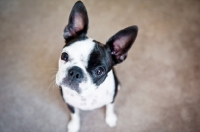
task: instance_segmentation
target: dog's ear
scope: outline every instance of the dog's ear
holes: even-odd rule
[[[65,28],[64,31],[64,35],[63,35],[66,41],[67,41],[73,38],[78,36],[85,37],[87,33],[88,25],[89,21],[88,18],[87,11],[84,5],[81,1],[77,1],[79,2],[76,2],[72,9],[71,13],[70,14],[68,24]]]
[[[111,51],[113,63],[113,65],[115,65],[119,63],[120,63],[126,59],[128,52],[128,51],[131,47],[135,40],[137,36],[138,31],[138,27],[136,26],[131,26],[126,28],[122,30],[121,30],[118,32],[113,36],[106,42],[106,45],[109,46],[109,47]]]

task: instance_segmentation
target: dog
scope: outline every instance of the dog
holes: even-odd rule
[[[116,126],[117,121],[117,117],[114,111],[114,100],[120,85],[112,67],[124,61],[126,58],[129,50],[133,44],[137,36],[138,30],[138,26],[131,26],[119,31],[114,35],[104,44],[86,36],[89,22],[86,8],[82,2],[78,1],[74,5],[70,14],[68,24],[64,30],[64,34],[65,44],[63,48],[59,59],[58,70],[56,74],[56,83],[60,88],[62,96],[68,107],[70,111],[71,115],[71,119],[68,124],[68,132],[78,132],[80,128],[80,121],[79,110],[93,110],[101,107],[106,106],[106,115],[105,120],[108,126],[112,127]]]

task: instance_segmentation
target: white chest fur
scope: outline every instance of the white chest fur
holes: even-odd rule
[[[65,87],[62,87],[63,97],[66,103],[67,103],[77,108],[84,110],[91,110],[102,107],[103,106],[112,102],[114,94],[115,89],[115,85],[113,71],[111,70],[108,74],[108,75],[104,82],[95,90],[90,94],[86,96],[81,96],[74,91],[69,88]]]

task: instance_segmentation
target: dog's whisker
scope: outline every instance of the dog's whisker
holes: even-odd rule
[[[54,74],[58,72],[58,69],[48,69],[51,71],[48,73],[52,74],[53,73]]]
[[[55,74],[58,72],[56,71],[53,71],[49,72],[50,75]]]
[[[54,80],[53,86],[53,90],[54,88],[57,89],[58,87],[55,82],[56,82],[56,77]]]
[[[55,85],[55,80],[53,80],[48,87],[47,90],[49,90],[54,83]]]
[[[56,79],[56,74],[52,76],[51,79]]]

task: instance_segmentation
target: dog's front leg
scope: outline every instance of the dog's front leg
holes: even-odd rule
[[[68,107],[71,113],[71,119],[68,124],[68,132],[78,132],[80,128],[80,120],[79,109],[75,108],[68,104]]]
[[[109,103],[111,104],[107,104],[106,107],[106,116],[105,120],[108,126],[112,127],[116,126],[117,121],[117,117],[114,111],[114,103]]]

